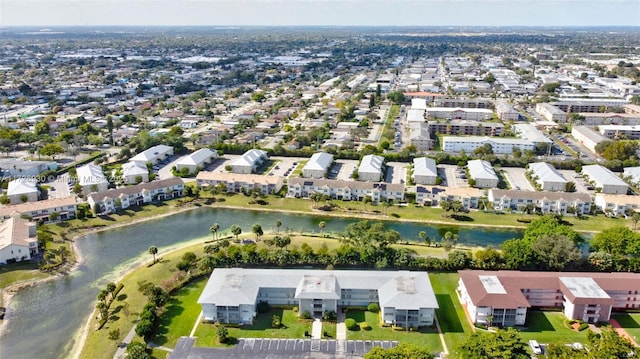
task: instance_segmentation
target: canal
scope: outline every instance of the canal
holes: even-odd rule
[[[98,291],[107,283],[134,267],[137,260],[148,255],[147,251],[150,245],[158,246],[161,252],[191,243],[195,244],[211,237],[209,229],[214,222],[220,224],[220,233],[225,233],[231,225],[238,224],[244,233],[250,233],[254,224],[260,224],[265,232],[275,231],[275,223],[278,219],[283,223],[279,231],[308,232],[319,232],[318,224],[322,221],[326,222],[325,232],[342,232],[348,224],[360,220],[356,219],[311,216],[269,212],[203,208],[142,223],[84,236],[76,241],[76,247],[82,259],[80,267],[67,276],[22,290],[13,297],[7,315],[9,322],[0,341],[0,358],[68,358],[86,318],[92,312]],[[498,246],[506,240],[523,236],[520,230],[502,230],[494,228],[466,226],[462,227],[429,225],[405,222],[387,222],[387,227],[398,231],[404,239],[417,240],[419,231],[425,231],[429,237],[439,240],[448,231],[458,235],[460,244]]]

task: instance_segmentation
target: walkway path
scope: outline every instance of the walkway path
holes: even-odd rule
[[[322,321],[318,318],[316,318],[313,323],[312,326],[312,339],[322,339]]]
[[[336,335],[336,339],[339,340],[345,340],[347,339],[346,332],[346,327],[345,322],[346,314],[344,313],[340,310],[338,314],[337,314]]]
[[[201,311],[196,321],[195,322],[189,335],[189,337],[194,337],[195,332],[199,323],[201,322],[202,318],[202,311]]]
[[[611,318],[610,323],[619,335],[630,340],[633,345],[637,347],[638,345],[637,341],[632,336],[628,334],[628,332],[623,328],[621,326],[615,319]]]
[[[135,332],[135,323],[134,325],[130,331],[125,337],[119,345],[113,358],[116,359],[120,359],[125,358],[126,354],[126,349],[133,339],[136,333]]]
[[[445,358],[449,354],[447,346],[445,341],[444,336],[441,329],[437,315],[436,316],[434,312],[434,319],[436,326],[437,332],[438,330],[440,340],[443,348],[443,353],[445,354]]]

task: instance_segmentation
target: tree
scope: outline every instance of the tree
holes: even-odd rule
[[[387,96],[388,99],[394,104],[399,105],[401,104],[405,101],[405,97],[403,93],[398,91],[393,91],[395,92],[390,92]]]
[[[239,236],[242,232],[242,230],[238,225],[234,224],[230,227],[230,229],[231,233],[236,237],[236,241],[240,240],[239,239]]]
[[[384,349],[380,347],[373,347],[364,357],[364,359],[432,359],[435,357],[428,348],[418,346],[411,344],[402,343],[394,347]]]
[[[617,227],[607,228],[596,234],[589,244],[594,251],[600,251],[611,254],[624,256],[629,255],[640,255],[640,234],[633,231],[626,227],[618,226]]]
[[[141,319],[137,324],[135,328],[135,331],[137,335],[143,338],[148,339],[153,333],[154,329],[154,325],[150,320],[146,319]]]
[[[113,120],[111,116],[107,116],[107,125],[106,123],[107,130],[109,134],[109,142],[112,147],[114,145],[113,134],[114,127]]]
[[[279,229],[282,225],[282,222],[280,220],[276,220],[275,225],[277,230],[276,234],[279,234]]]
[[[55,160],[55,156],[58,154],[66,152],[65,151],[62,147],[62,146],[56,143],[48,143],[50,144],[46,144],[39,150],[39,154],[44,156],[48,156]]]
[[[150,359],[152,358],[150,354],[146,352],[146,346],[144,343],[137,341],[132,341],[127,347],[127,354],[126,359]]]
[[[368,204],[372,203],[372,198],[369,196],[367,196],[363,198],[364,208],[365,212],[366,210],[367,204],[370,203]]]
[[[158,248],[155,246],[150,246],[147,252],[153,256],[153,262],[155,265],[156,261],[156,255],[158,252]]]
[[[326,225],[327,225],[325,221],[320,221],[319,224],[318,224],[321,231],[321,236],[323,236],[323,233],[325,227],[326,229]]]
[[[212,234],[212,239],[217,239],[217,233],[220,228],[220,225],[218,223],[214,223],[209,229]]]
[[[512,328],[505,330],[497,330],[495,333],[491,332],[477,332],[473,333],[460,345],[459,349],[460,357],[467,359],[527,359],[530,357],[526,350],[527,346],[523,341],[518,331]]]
[[[640,220],[640,213],[634,211],[634,212],[631,217],[631,220],[633,224],[633,229],[635,230],[637,227],[637,225]]]
[[[552,270],[563,270],[570,263],[576,261],[581,258],[581,253],[574,241],[563,235],[542,235],[532,242],[532,248],[533,251],[539,259],[539,265]]]
[[[227,328],[226,327],[222,325],[218,325],[218,327],[216,329],[216,336],[218,340],[219,343],[227,343],[229,339],[228,332]]]
[[[263,235],[263,231],[261,225],[259,224],[254,224],[252,228],[252,232],[256,235],[256,241],[259,241],[260,237]]]
[[[427,241],[427,237],[428,239],[427,233],[425,231],[421,231],[418,233],[418,237],[419,237],[421,241],[426,243]]]
[[[619,359],[638,358],[637,348],[626,338],[621,337],[613,328],[609,327],[601,329],[601,333],[597,334],[590,331],[588,332],[587,337],[589,352],[588,358],[604,358]]]

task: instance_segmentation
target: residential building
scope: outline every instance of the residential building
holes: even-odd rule
[[[231,164],[231,172],[241,174],[250,174],[256,171],[268,158],[267,152],[259,149],[251,149],[235,160]]]
[[[204,171],[200,171],[196,177],[196,181],[199,188],[203,188],[223,185],[227,192],[234,193],[244,192],[249,193],[257,190],[263,194],[273,194],[278,192],[282,189],[283,183],[283,178],[279,176],[268,176],[253,174],[220,173]]]
[[[124,187],[109,190],[90,194],[87,199],[87,201],[91,207],[97,213],[104,212],[111,213],[121,209],[125,209],[134,206],[139,206],[153,202],[158,202],[183,196],[184,184],[180,178],[170,178],[161,180]]]
[[[162,162],[166,160],[170,157],[174,155],[174,149],[172,146],[162,145],[156,145],[136,155],[129,160],[132,162],[138,162],[145,165],[150,162],[150,163],[155,164]]]
[[[600,125],[598,127],[600,134],[610,139],[636,140],[640,139],[640,126],[620,125]]]
[[[256,305],[261,302],[283,306],[298,306],[298,313],[307,312],[317,318],[330,311],[336,312],[346,307],[363,307],[373,302],[379,304],[381,319],[385,324],[408,328],[433,325],[437,303],[427,272],[389,271],[274,269],[215,268],[197,302],[202,305],[202,314],[204,322],[212,322],[242,324],[252,324],[257,314]]]
[[[32,176],[34,177],[39,175],[43,172],[57,169],[59,165],[55,162],[45,161],[26,161],[18,159],[2,159],[0,162],[0,175],[8,177],[27,177]]]
[[[582,173],[588,177],[588,181],[592,183],[595,188],[601,190],[601,193],[610,194],[627,194],[629,187],[623,180],[607,168],[600,165],[588,165],[582,167]]]
[[[128,162],[122,165],[122,175],[124,183],[129,184],[136,184],[144,182],[149,182],[149,173],[148,169],[146,165],[139,162]]]
[[[354,200],[362,200],[366,197],[371,198],[373,203],[378,203],[382,201],[400,201],[404,200],[404,195],[405,185],[374,182],[346,181],[340,180],[318,179],[290,178],[288,181],[288,196],[300,198],[307,198],[313,193],[321,193],[333,199],[343,200],[347,201]]]
[[[108,188],[109,183],[103,172],[101,167],[91,163],[80,167],[76,169],[77,176],[77,180],[79,184],[82,188],[83,193],[86,195],[90,193],[106,191]]]
[[[589,112],[589,113],[604,112],[601,110],[611,107],[621,107],[629,103],[627,100],[604,98],[599,98],[585,99],[587,98],[578,100],[572,99],[561,99],[558,101],[553,103],[554,106],[567,113],[578,113]]]
[[[19,213],[15,212],[0,223],[0,265],[29,260],[38,253],[38,244],[36,228],[36,223],[24,218]]]
[[[416,150],[421,152],[431,150],[433,147],[433,141],[430,134],[429,129],[428,123],[422,122],[418,123],[410,123],[409,138],[410,144],[416,147]],[[395,141],[398,142],[398,140]]]
[[[434,99],[434,104],[436,107],[453,108],[478,109],[491,109],[491,103],[487,100],[482,99],[466,98],[455,98],[439,97]]]
[[[574,192],[570,193],[564,192],[537,192],[517,190],[510,190],[490,189],[488,192],[488,201],[493,204],[494,210],[501,211],[512,210],[525,211],[528,206],[532,206],[532,210],[541,213],[555,213],[566,214],[572,212],[576,214],[586,214],[590,213],[592,200],[590,195],[586,193],[580,193]]]
[[[426,157],[421,157],[413,159],[413,170],[412,177],[417,185],[418,184],[435,185],[438,177],[436,164],[434,160],[430,158]]]
[[[8,183],[6,194],[11,204],[17,204],[27,202],[34,202],[38,200],[39,191],[37,187],[37,180],[28,177],[23,179],[21,178],[13,180]]]
[[[523,139],[531,142],[535,145],[544,145],[551,146],[554,142],[546,136],[538,129],[534,125],[527,123],[522,124],[514,124],[512,127],[513,131],[517,134],[517,136]]]
[[[425,109],[421,109],[409,108],[411,109],[407,110],[406,120],[408,124],[418,123],[422,123],[426,122],[425,117],[426,110]]]
[[[518,148],[522,151],[535,150],[535,146],[531,141],[514,138],[490,137],[468,136],[470,137],[446,136],[442,136],[442,148],[444,152],[453,153],[457,153],[463,151],[467,153],[472,153],[476,149],[487,144],[491,145],[494,154],[511,154],[514,148]]]
[[[56,213],[55,220],[64,220],[76,218],[77,206],[77,200],[76,196],[69,196],[67,197],[57,198],[34,202],[29,202],[13,205],[9,205],[0,207],[0,218],[7,218],[16,212],[29,217],[34,220],[41,220],[46,223],[51,221],[50,217],[52,213]]]
[[[596,153],[596,149],[597,145],[603,142],[608,141],[608,138],[602,135],[596,131],[588,127],[584,126],[572,126],[571,134],[574,139],[589,149],[591,152]]]
[[[546,120],[561,123],[567,122],[567,113],[552,105],[548,103],[538,103],[535,108],[535,112],[542,116]]]
[[[483,194],[482,190],[476,188],[464,187],[430,187],[418,185],[416,187],[416,204],[419,204],[427,206],[438,206],[441,201],[459,201],[465,210],[476,209],[478,208]]]
[[[211,163],[218,158],[218,153],[208,148],[202,148],[188,155],[181,157],[176,163],[176,170],[181,173],[185,167],[190,173],[194,173],[202,169],[207,165]]]
[[[483,188],[493,188],[498,186],[499,179],[490,163],[486,161],[482,160],[472,160],[467,162],[467,166],[470,178],[475,181],[472,187]]]
[[[612,310],[640,309],[640,273],[540,272],[461,270],[457,291],[461,302],[465,307],[471,321],[477,324],[488,324],[504,326],[525,325],[528,308],[560,308],[567,318],[593,323],[610,320]]]
[[[640,212],[640,196],[623,194],[612,194],[596,193],[594,201],[594,205],[605,214],[619,216],[627,215],[630,211]]]
[[[631,125],[635,126],[640,125],[640,114],[628,113],[579,113],[584,119],[579,122],[583,125],[591,126],[610,125]]]
[[[560,172],[556,170],[554,166],[544,162],[528,163],[528,168],[531,178],[539,187],[543,191],[566,191],[567,184],[568,182]]]
[[[497,100],[495,103],[495,110],[497,115],[500,120],[505,121],[518,121],[520,117],[520,113],[510,104],[504,100]]]
[[[358,168],[358,179],[361,181],[372,181],[377,182],[382,180],[383,174],[384,158],[380,156],[374,155],[365,155],[362,159]]]
[[[449,119],[453,120],[457,119],[464,120],[473,120],[477,121],[488,120],[493,117],[493,111],[489,109],[473,108],[460,108],[438,107],[430,107],[426,109],[427,118],[436,119]]]
[[[445,120],[447,121],[438,120],[436,121],[428,121],[428,129],[430,134],[435,134],[437,133],[450,135],[481,136],[498,136],[503,133],[504,127],[503,123],[493,122],[485,122],[470,120]]]
[[[324,178],[327,172],[333,163],[333,155],[328,153],[323,152],[319,152],[312,155],[310,159],[305,165],[302,170],[302,176],[306,178]]]

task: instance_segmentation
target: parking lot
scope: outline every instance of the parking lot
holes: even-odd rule
[[[457,165],[448,165],[442,164],[437,166],[438,170],[438,174],[444,179],[442,185],[454,188],[460,188],[469,187],[467,180],[462,177],[466,177]]]
[[[358,160],[335,160],[334,164],[329,175],[329,179],[347,180],[351,180],[351,176],[358,165]],[[331,173],[336,171],[338,173]]]
[[[375,347],[390,348],[398,345],[398,341],[364,340],[331,340],[309,339],[282,339],[260,338],[240,338],[235,346],[227,349],[194,347],[195,338],[182,337],[178,342],[174,351],[170,356],[171,359],[202,358],[281,358],[333,358],[337,356],[357,358],[361,357]]]
[[[503,167],[502,170],[503,170],[502,175],[504,180],[509,184],[510,188],[514,190],[535,191],[534,187],[525,176],[526,169],[522,168],[507,167]]]
[[[388,162],[387,165],[387,169],[385,178],[385,182],[390,183],[401,184],[406,182],[408,164],[399,162]]]
[[[595,194],[595,190],[591,189],[590,191],[587,187],[590,186],[582,177],[581,175],[572,170],[558,170],[564,177],[568,182],[575,182],[576,192],[580,193],[584,193]]]

